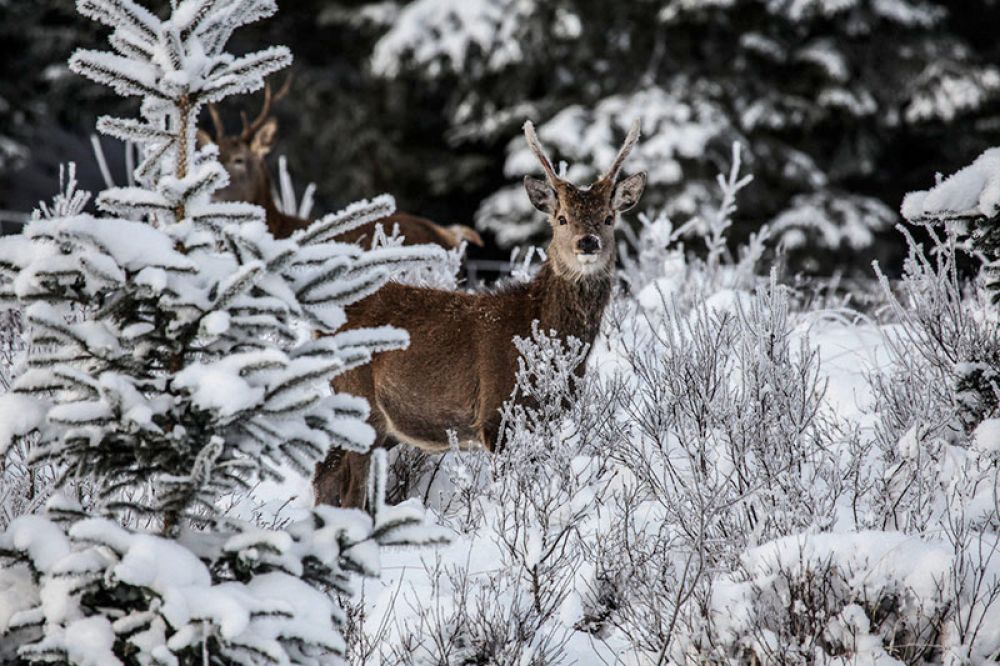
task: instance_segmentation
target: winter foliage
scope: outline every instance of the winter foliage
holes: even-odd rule
[[[261,209],[247,204],[213,203],[209,196],[229,179],[212,148],[195,149],[197,111],[205,104],[262,87],[264,77],[291,62],[288,50],[277,46],[235,58],[223,49],[235,29],[274,13],[272,0],[185,0],[162,20],[131,0],[79,0],[79,12],[112,28],[110,52],[80,50],[69,60],[72,70],[142,101],[140,119],[102,117],[98,129],[143,148],[133,186],[106,189],[95,198],[102,217],[83,212],[89,196],[77,191],[72,169],[54,202],[41,205],[24,234],[0,242],[0,300],[22,309],[31,348],[0,405],[0,452],[27,452],[27,465],[55,471],[57,492],[43,514],[16,518],[0,538],[0,551],[17,583],[0,589],[5,656],[31,662],[104,663],[328,663],[344,653],[344,616],[332,594],[351,594],[353,575],[378,575],[378,545],[437,540],[437,532],[418,529],[424,519],[418,506],[385,507],[378,463],[369,514],[319,508],[284,529],[265,529],[223,515],[217,499],[293,470],[306,475],[332,445],[363,452],[373,440],[364,400],[330,393],[327,382],[338,373],[367,362],[374,352],[406,346],[406,332],[389,328],[344,330],[346,305],[377,290],[398,269],[418,266],[439,258],[434,249],[393,247],[369,251],[330,241],[336,234],[392,212],[392,199],[383,196],[325,217],[288,240],[276,241],[266,229]],[[297,333],[300,320],[321,334],[304,338]]]
[[[764,221],[790,250],[796,266],[829,270],[831,254],[847,264],[861,251],[874,252],[876,238],[892,243],[892,209],[909,160],[920,160],[945,142],[950,146],[965,145],[978,118],[991,127],[1000,81],[996,59],[978,56],[973,22],[992,2],[954,3],[918,0],[753,1],[684,0],[634,3],[625,8],[589,0],[553,2],[459,2],[409,1],[372,51],[373,70],[390,80],[418,79],[447,101],[447,137],[459,148],[481,142],[506,146],[508,185],[481,200],[477,226],[494,233],[503,247],[540,239],[544,231],[516,191],[516,181],[531,165],[522,140],[507,141],[525,115],[539,121],[539,135],[568,165],[570,177],[583,179],[599,171],[633,119],[641,117],[645,136],[634,168],[648,168],[650,186],[643,204],[668,211],[679,222],[701,218],[712,205],[713,178],[734,139],[747,145],[759,186],[749,196],[753,206],[734,222],[733,240],[744,240]]]
[[[993,291],[993,303],[1000,303],[1000,148],[991,148],[983,153],[970,164],[940,182],[930,190],[911,192],[904,199],[901,210],[903,216],[912,223],[932,225],[945,225],[949,233],[965,238],[986,261],[985,272],[988,279],[987,287]]]
[[[504,411],[503,445],[497,455],[453,452],[437,458],[394,449],[390,469],[406,496],[424,498],[460,536],[453,545],[431,555],[401,554],[387,579],[366,589],[354,609],[349,648],[353,663],[459,664],[686,663],[986,663],[1000,656],[1000,510],[998,506],[998,319],[981,286],[965,284],[957,269],[963,250],[951,237],[942,237],[929,253],[913,242],[902,281],[884,281],[870,315],[853,310],[835,293],[812,295],[759,275],[766,236],[754,240],[729,259],[725,241],[737,199],[753,188],[737,161],[720,183],[700,259],[665,215],[644,219],[636,241],[625,245],[622,275],[629,289],[614,298],[582,378],[573,371],[586,352],[579,343],[541,330],[516,343],[522,355],[514,401]]]
[[[669,206],[679,225],[711,208],[714,175],[725,162],[733,139],[746,144],[757,181],[731,231],[733,242],[744,242],[760,225],[782,219],[775,238],[787,241],[793,268],[866,274],[872,258],[899,265],[906,246],[885,219],[906,191],[925,188],[928,173],[954,171],[1000,139],[996,113],[1000,51],[990,29],[1000,20],[1000,6],[992,0],[840,0],[825,2],[778,0],[661,0],[620,5],[602,0],[413,0],[349,3],[326,0],[297,0],[283,4],[279,16],[249,28],[246,42],[289,44],[296,53],[294,102],[279,110],[282,148],[295,175],[317,181],[317,208],[329,211],[376,192],[391,191],[404,210],[450,224],[477,221],[505,246],[543,238],[511,188],[521,173],[503,174],[499,166],[519,152],[519,126],[530,116],[542,130],[567,110],[597,116],[607,104],[657,91],[671,98],[661,109],[643,109],[644,127],[663,124],[672,138],[705,141],[703,149],[671,154],[661,162],[679,175],[649,183],[648,214]],[[71,158],[81,164],[80,180],[93,190],[97,175],[84,140],[92,127],[91,113],[117,113],[121,104],[95,86],[87,87],[62,64],[67,44],[94,45],[98,37],[73,11],[73,0],[46,0],[44,10],[8,0],[0,37],[16,55],[0,62],[0,156],[0,210],[26,211],[51,189],[51,166]],[[561,140],[557,148],[572,169],[600,169],[599,154],[577,156],[574,142]],[[231,123],[254,102],[232,98],[221,110]],[[599,139],[610,149],[623,135],[618,135]],[[117,148],[112,150],[112,171],[120,172]]]
[[[79,12],[111,28],[110,51],[78,50],[71,69],[140,103],[138,117],[101,117],[99,131],[140,147],[132,179],[90,197],[68,166],[56,197],[40,204],[25,232],[0,242],[0,663],[137,664],[976,664],[1000,661],[1000,149],[994,148],[902,200],[906,256],[899,277],[880,264],[864,287],[790,279],[771,258],[822,247],[861,254],[898,220],[877,194],[886,138],[942,131],[988,110],[1000,73],[954,34],[952,3],[909,0],[672,0],[654,3],[417,0],[337,9],[380,33],[370,59],[377,76],[440,93],[450,139],[458,146],[497,141],[504,146],[503,178],[511,182],[538,168],[524,142],[505,130],[531,114],[571,180],[586,182],[606,167],[633,119],[645,130],[628,169],[647,170],[654,197],[621,236],[615,292],[592,347],[540,327],[512,342],[521,354],[495,454],[461,448],[431,456],[405,446],[373,452],[366,511],[313,507],[308,496],[292,498],[330,446],[364,452],[374,439],[364,400],[330,391],[330,378],[407,344],[405,330],[351,328],[345,308],[393,279],[454,290],[463,253],[402,246],[397,229],[381,229],[367,248],[334,242],[336,235],[393,211],[388,195],[353,204],[282,241],[272,238],[257,207],[211,199],[228,178],[212,145],[198,148],[193,135],[203,105],[257,89],[292,57],[282,46],[235,56],[225,50],[233,31],[273,15],[274,0],[180,0],[163,19],[133,0],[78,0]],[[478,223],[506,243],[528,242],[540,231],[522,190],[508,183],[482,203]],[[298,201],[284,162],[275,198],[286,212],[309,212],[313,188]],[[460,180],[476,170],[458,158],[441,171],[428,159],[419,168]],[[535,253],[517,260],[513,280],[530,279]]]
[[[392,30],[376,44],[372,65],[376,72],[383,75],[398,75],[402,61],[425,68],[432,76],[445,69],[460,71],[471,52],[489,52],[484,66],[489,70],[496,70],[518,62],[522,59],[516,38],[519,29],[534,8],[534,1],[448,0],[419,0],[406,6],[395,19]],[[449,26],[447,32],[438,32],[438,39],[426,40],[427,32],[438,30],[443,26]]]

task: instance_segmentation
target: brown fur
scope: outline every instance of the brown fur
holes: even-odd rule
[[[632,207],[640,195],[645,176],[639,173],[616,187],[615,181],[603,178],[588,188],[579,188],[560,180],[526,182],[533,203],[548,212],[553,234],[546,262],[531,282],[488,293],[451,292],[391,283],[346,310],[350,328],[392,325],[408,330],[411,338],[408,349],[378,354],[371,363],[335,379],[334,390],[367,398],[371,408],[370,422],[377,434],[376,446],[385,446],[391,438],[433,453],[448,450],[447,430],[454,430],[463,445],[479,445],[494,451],[499,433],[501,407],[514,388],[518,354],[512,338],[530,336],[532,322],[537,320],[541,328],[593,343],[611,292],[614,261],[613,222],[618,212]],[[363,505],[368,456],[333,450],[317,468],[313,483],[317,502],[359,507]],[[613,207],[626,193],[632,204]]]
[[[435,244],[447,249],[453,249],[465,241],[483,247],[483,241],[475,231],[461,225],[453,225],[449,227],[443,227],[428,219],[402,212],[398,212],[384,218],[366,224],[338,236],[337,240],[358,244],[369,248],[375,235],[376,225],[381,225],[386,236],[393,233],[394,227],[398,227],[400,236],[404,236],[404,245]]]

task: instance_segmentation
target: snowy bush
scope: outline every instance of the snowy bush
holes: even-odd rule
[[[631,331],[631,346],[595,352],[607,371],[580,377],[576,372],[584,348],[537,330],[531,340],[517,341],[522,357],[516,390],[522,402],[507,404],[501,451],[489,459],[491,474],[479,482],[470,507],[455,508],[461,485],[452,481],[439,498],[452,517],[473,519],[455,524],[477,548],[493,553],[489,574],[474,577],[458,564],[426,568],[432,589],[402,596],[413,612],[400,634],[387,636],[394,663],[462,663],[460,656],[488,653],[491,636],[517,634],[522,645],[560,645],[556,653],[529,663],[561,663],[575,638],[601,641],[615,637],[641,655],[680,654],[706,624],[713,579],[719,570],[738,568],[741,552],[776,537],[829,528],[841,492],[838,467],[827,451],[833,432],[819,412],[823,386],[817,375],[816,355],[801,341],[794,347],[782,288],[774,286],[762,296],[717,303],[723,310],[669,308],[654,318],[634,306],[613,325]],[[492,614],[486,618],[477,610],[480,596],[493,600]]]
[[[992,298],[994,304],[1000,304],[1000,148],[991,148],[983,153],[971,164],[945,179],[930,190],[908,193],[903,202],[902,213],[911,223],[945,226],[950,234],[971,238],[971,245],[986,261],[984,271],[988,280],[987,286],[994,292]]]
[[[503,447],[495,454],[455,451],[407,466],[410,497],[426,498],[459,535],[454,544],[429,558],[402,557],[391,580],[365,589],[353,663],[636,663],[982,663],[1000,656],[1000,511],[995,500],[1000,471],[997,383],[971,371],[990,366],[998,346],[997,318],[976,285],[963,283],[956,267],[957,244],[945,238],[931,254],[914,247],[902,282],[883,282],[881,323],[840,308],[824,310],[771,275],[760,278],[768,231],[730,254],[726,240],[737,198],[749,182],[737,163],[720,179],[717,200],[705,213],[703,244],[692,246],[665,213],[644,221],[623,247],[623,288],[614,296],[582,376],[578,367],[584,348],[541,329],[517,344],[521,355],[514,401],[504,407]]]
[[[163,20],[130,0],[79,0],[78,11],[111,27],[111,52],[77,51],[70,68],[127,96],[142,97],[141,119],[102,117],[98,129],[143,147],[133,186],[105,190],[95,199],[102,217],[83,212],[87,199],[70,180],[51,205],[42,205],[23,234],[0,242],[0,300],[23,309],[31,350],[0,405],[0,448],[14,464],[53,465],[56,486],[76,491],[76,499],[57,493],[43,514],[17,517],[0,537],[0,553],[6,562],[0,599],[4,651],[27,662],[104,663],[336,663],[347,647],[340,633],[347,620],[332,593],[351,594],[355,575],[378,576],[378,546],[439,540],[414,503],[391,508],[384,504],[385,460],[376,455],[369,514],[319,507],[283,529],[260,527],[225,516],[218,497],[294,470],[307,475],[331,445],[364,452],[374,439],[363,400],[329,393],[330,377],[368,361],[373,353],[406,345],[406,332],[389,328],[344,330],[344,306],[377,290],[395,271],[441,259],[436,248],[386,248],[370,251],[329,241],[334,235],[392,212],[392,199],[381,197],[323,218],[288,240],[277,241],[267,232],[261,208],[239,203],[211,203],[210,194],[228,181],[214,147],[195,149],[196,120],[202,105],[261,88],[265,77],[291,62],[289,51],[277,46],[236,58],[223,50],[234,29],[273,14],[274,0],[184,0]],[[301,320],[322,334],[302,339],[295,328]]]

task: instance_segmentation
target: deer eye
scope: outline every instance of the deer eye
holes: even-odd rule
[[[605,224],[609,226],[613,224],[613,216],[609,215],[610,216],[607,216],[605,220]]]
[[[558,221],[560,225],[566,225],[567,221],[565,217],[563,216],[558,216]]]

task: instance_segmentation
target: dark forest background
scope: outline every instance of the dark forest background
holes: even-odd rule
[[[630,168],[651,170],[647,212],[667,211],[678,224],[709,209],[715,200],[714,174],[727,165],[733,140],[743,143],[755,181],[741,199],[736,240],[771,222],[799,268],[816,272],[867,271],[871,258],[897,263],[900,249],[893,226],[903,193],[932,185],[935,172],[951,173],[1000,140],[1000,4],[992,1],[830,0],[548,0],[418,0],[408,3],[283,0],[278,16],[240,33],[237,51],[284,43],[296,54],[294,88],[276,111],[282,125],[276,154],[286,154],[297,188],[316,182],[319,213],[384,191],[394,194],[401,209],[447,223],[477,224],[492,245],[478,256],[506,256],[509,245],[541,239],[538,221],[517,188],[518,176],[531,167],[518,134],[525,118],[535,119],[542,139],[580,180],[598,173],[636,113],[643,118],[644,144]],[[0,209],[25,212],[56,189],[59,162],[77,161],[85,187],[101,188],[89,139],[96,117],[125,103],[70,73],[64,63],[75,48],[95,45],[99,33],[76,15],[71,0],[0,0]],[[123,173],[122,148],[106,140],[106,151],[119,178]],[[240,104],[222,109],[233,130],[238,128]],[[260,98],[245,98],[242,108],[253,114]]]

